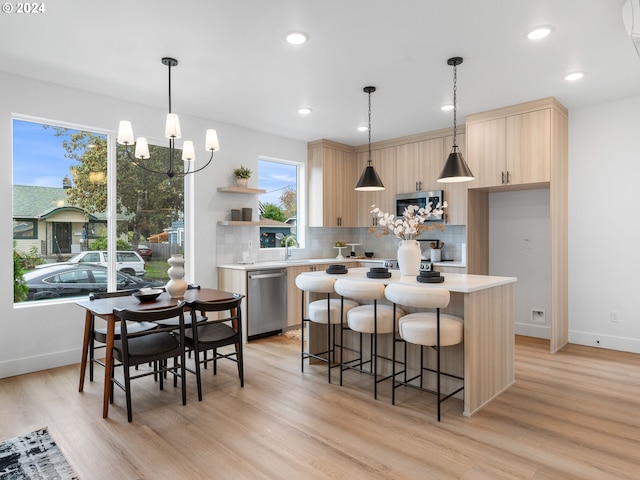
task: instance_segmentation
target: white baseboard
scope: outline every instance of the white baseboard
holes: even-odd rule
[[[515,334],[520,335],[538,338],[550,339],[550,329],[548,326],[544,325],[527,324],[521,323],[515,323]]]
[[[608,349],[636,353],[640,353],[640,339],[636,339],[625,337],[621,337],[585,332],[574,331],[570,330],[568,339],[569,343]]]
[[[48,353],[44,355],[25,357],[18,359],[14,359],[0,363],[0,378],[5,378],[48,369],[79,363],[81,356],[81,349],[72,349],[72,350]]]

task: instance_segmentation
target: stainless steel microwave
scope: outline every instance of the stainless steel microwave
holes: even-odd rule
[[[430,202],[433,209],[444,202],[443,193],[442,189],[437,191],[418,191],[409,193],[399,194],[396,195],[396,216],[402,216],[406,207],[410,205],[416,205],[420,208],[426,208]],[[443,215],[437,215],[429,218],[428,221],[443,221]]]

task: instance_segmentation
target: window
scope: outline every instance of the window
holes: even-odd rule
[[[13,239],[36,239],[38,234],[37,229],[37,224],[36,220],[30,219],[13,219]]]
[[[66,262],[75,255],[90,251],[82,262],[101,262],[100,255],[93,250],[108,250],[110,232],[115,232],[117,250],[131,250],[132,258],[123,261],[146,263],[133,251],[139,243],[147,243],[154,248],[154,256],[138,274],[148,276],[149,280],[168,281],[166,260],[174,253],[182,253],[184,238],[184,178],[177,176],[170,180],[163,174],[152,174],[134,165],[119,144],[110,155],[108,145],[115,143],[108,134],[77,129],[29,120],[13,119],[13,213],[14,249],[24,273],[34,270],[36,264]],[[145,161],[146,166],[159,171],[166,171],[168,147],[149,144],[151,158]],[[116,166],[116,199],[107,197],[110,165]],[[176,150],[176,171],[182,170],[181,150]],[[115,227],[108,227],[107,218],[115,218]],[[115,205],[111,214],[107,215],[108,205]]]
[[[258,163],[259,169],[259,188],[268,191],[260,196],[259,201],[260,214],[263,222],[268,222],[268,225],[260,226],[260,248],[274,248],[283,247],[288,237],[293,237],[290,244],[299,244],[301,240],[298,228],[298,215],[299,209],[298,188],[301,165],[295,163],[261,158]]]

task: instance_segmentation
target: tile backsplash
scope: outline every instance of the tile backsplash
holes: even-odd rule
[[[374,252],[374,258],[395,259],[399,240],[392,235],[377,236],[369,233],[367,228],[345,228],[315,227],[307,229],[307,236],[304,248],[291,248],[292,259],[321,258],[335,258],[338,254],[338,250],[334,248],[336,242],[341,241],[358,245],[354,247],[356,255],[363,255],[366,250]],[[227,226],[216,228],[217,242],[217,265],[236,263],[243,260],[246,255],[252,262],[265,261],[277,261],[284,260],[284,252],[282,248],[264,249],[259,249],[259,227]],[[442,253],[442,260],[462,261],[463,255],[462,249],[466,241],[466,226],[447,226],[445,231],[424,232],[418,240],[438,240],[445,243]],[[420,244],[425,258],[429,258],[430,252],[428,242],[422,241]],[[344,256],[349,255],[352,247],[348,246],[341,251]]]

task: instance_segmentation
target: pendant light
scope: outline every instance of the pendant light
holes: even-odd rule
[[[355,190],[360,191],[377,191],[384,190],[385,188],[380,178],[377,174],[372,164],[371,155],[371,93],[376,92],[376,87],[372,86],[363,87],[363,91],[368,94],[368,154],[368,160],[367,165],[356,185]]]
[[[456,117],[457,109],[457,101],[456,97],[457,89],[457,68],[464,60],[460,57],[453,57],[448,59],[447,64],[453,67],[454,74],[453,79],[453,130],[453,141],[452,150],[447,159],[443,169],[441,172],[437,181],[443,183],[464,182],[474,180],[474,177],[458,148],[456,139],[457,133]]]

